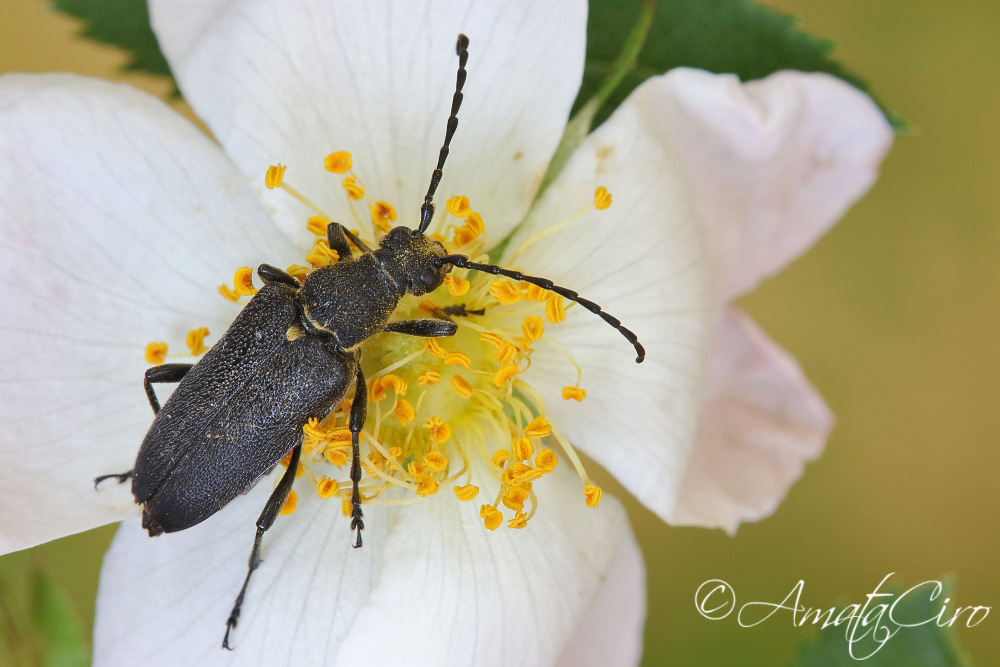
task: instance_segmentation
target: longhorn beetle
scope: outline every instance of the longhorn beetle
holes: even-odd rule
[[[133,471],[97,477],[95,485],[112,477],[123,483],[131,478],[134,500],[143,506],[142,525],[151,536],[183,530],[210,517],[255,484],[291,451],[290,462],[258,519],[246,576],[228,620],[222,647],[229,649],[230,631],[236,627],[249,580],[259,565],[262,536],[273,524],[292,487],[301,452],[304,426],[310,417],[324,417],[343,400],[353,381],[354,395],[349,417],[352,446],[351,527],[356,533],[355,547],[362,546],[363,515],[359,487],[361,476],[359,437],[366,419],[367,399],[365,378],[360,365],[359,345],[379,331],[426,337],[452,336],[458,328],[452,320],[435,318],[389,321],[400,300],[407,294],[419,296],[437,289],[452,267],[471,269],[527,282],[577,302],[619,331],[636,348],[638,364],[646,355],[635,334],[594,303],[548,280],[497,266],[474,262],[464,255],[448,254],[441,243],[424,236],[434,214],[433,200],[457,125],[466,77],[469,38],[459,34],[456,50],[460,62],[445,138],[421,208],[418,228],[394,227],[381,240],[378,249],[372,250],[351,232],[334,221],[327,228],[329,247],[337,252],[341,261],[310,273],[303,284],[284,271],[264,263],[257,270],[264,284],[220,339],[197,364],[163,364],[146,370],[143,384],[155,418],[139,449]],[[181,383],[161,409],[152,384]],[[348,240],[363,252],[353,259]],[[461,307],[456,314],[475,315]]]

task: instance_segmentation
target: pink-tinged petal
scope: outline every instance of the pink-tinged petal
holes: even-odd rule
[[[694,211],[684,178],[660,131],[663,112],[655,81],[642,85],[609,119],[585,140],[514,237],[505,260],[529,274],[547,277],[595,302],[637,334],[647,353],[640,365],[631,344],[603,320],[579,306],[569,307],[565,323],[545,325],[545,337],[534,346],[530,367],[520,376],[540,393],[552,422],[577,446],[611,472],[636,498],[663,518],[670,515],[694,440],[710,337],[721,307],[712,287],[701,224]],[[563,387],[577,384],[577,367],[545,343],[550,339],[569,352],[582,369],[581,383],[588,396],[581,403],[560,398]],[[523,241],[579,214],[579,221],[539,241],[518,256],[514,254]],[[593,203],[597,186],[605,186],[613,196],[611,208],[597,211]]]
[[[879,165],[892,142],[892,131],[881,112],[867,96],[841,80],[825,74],[785,71],[742,85],[735,76],[679,68],[662,77],[657,85],[663,127],[686,173],[697,209],[709,232],[714,259],[727,299],[746,292],[805,251],[873,185]]]
[[[646,613],[645,569],[641,552],[633,536],[629,535],[619,548],[594,603],[559,657],[556,667],[601,667],[635,665],[641,660],[643,647],[643,630]]]
[[[237,309],[215,291],[218,284],[231,283],[234,269],[264,261],[292,261],[292,249],[272,224],[225,156],[199,131],[157,99],[125,86],[65,75],[9,75],[0,79],[0,252],[0,344],[6,352],[0,392],[0,504],[17,510],[0,514],[0,554],[130,516],[135,512],[128,486],[107,482],[98,493],[92,483],[97,475],[128,471],[152,416],[142,388],[146,343],[166,340],[175,351],[184,351],[185,332],[202,326],[210,329],[209,345],[221,335]]]
[[[771,514],[803,471],[805,464],[820,455],[833,424],[833,415],[805,377],[796,361],[778,347],[742,312],[731,308],[726,311],[714,338],[704,405],[701,412],[697,440],[682,484],[679,500],[669,521],[674,524],[719,527],[733,534],[741,522],[758,520]]]
[[[596,600],[609,598],[599,588],[619,576],[608,568],[624,563],[631,570],[625,580],[631,601],[641,610],[641,598],[634,591],[634,580],[643,576],[636,553],[616,554],[622,544],[635,546],[621,505],[607,495],[598,509],[586,508],[577,479],[567,470],[558,470],[533,485],[541,504],[525,529],[487,531],[478,515],[482,498],[461,504],[448,488],[418,504],[396,507],[372,505],[366,509],[365,547],[351,549],[352,535],[337,500],[321,501],[306,482],[298,484],[298,509],[290,516],[281,516],[263,540],[262,563],[252,578],[230,653],[220,648],[229,612],[243,580],[257,516],[271,490],[273,476],[199,526],[150,539],[134,521],[123,524],[104,563],[98,605],[95,647],[95,665],[249,664],[396,665],[552,664]],[[642,614],[630,607],[624,611],[631,620]],[[619,596],[612,604],[626,606]],[[637,631],[630,621],[627,634]]]
[[[493,242],[499,240],[523,217],[562,133],[582,76],[587,8],[583,0],[567,0],[470,3],[465,0],[438,0],[341,2],[303,0],[293,10],[269,0],[218,1],[189,13],[192,2],[155,0],[151,4],[153,24],[185,96],[246,175],[261,192],[266,168],[279,161],[288,165],[287,180],[336,219],[354,226],[371,222],[365,207],[357,204],[359,223],[353,217],[339,176],[323,171],[323,157],[339,149],[354,153],[354,170],[368,188],[368,203],[386,200],[400,211],[399,224],[414,225],[443,140],[455,85],[457,35],[463,31],[471,40],[468,75],[458,129],[438,193],[438,209],[452,194],[468,195],[474,210],[482,213]],[[284,193],[261,193],[284,227],[298,230],[309,211]]]

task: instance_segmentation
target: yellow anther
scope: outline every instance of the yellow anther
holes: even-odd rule
[[[405,426],[414,420],[416,415],[412,406],[406,399],[398,398],[394,410],[394,414],[401,425]]]
[[[293,264],[286,268],[286,273],[297,279],[300,283],[304,283],[310,272],[308,268],[295,264]]]
[[[233,302],[238,302],[240,295],[226,285],[224,284],[218,286],[218,290],[223,297]]]
[[[321,427],[317,418],[313,417],[308,419],[306,423],[303,427],[303,431],[306,437],[321,439],[321,440],[327,438],[327,433]]]
[[[292,514],[296,510],[297,504],[297,493],[292,489],[286,499],[279,513],[285,515]]]
[[[447,200],[446,206],[449,212],[452,215],[459,218],[465,218],[471,213],[471,209],[469,199],[465,196],[455,196]]]
[[[536,454],[535,462],[536,466],[541,470],[545,472],[550,472],[555,469],[558,463],[558,457],[551,449],[543,449]]]
[[[428,235],[428,238],[439,242],[447,248],[446,240],[444,236],[439,233],[433,233]]]
[[[466,223],[465,226],[467,227],[478,236],[483,233],[485,228],[483,220],[479,213],[471,212],[466,219]]]
[[[433,356],[439,358],[444,359],[447,353],[445,349],[433,338],[429,338],[425,344],[425,349]]]
[[[473,499],[478,495],[479,487],[471,484],[467,485],[458,487],[459,486],[453,487],[453,491],[460,501],[469,501]]]
[[[252,279],[253,273],[249,267],[241,267],[235,272],[234,279],[234,284],[235,292],[241,296],[253,296],[258,290],[254,287]]]
[[[369,393],[369,399],[374,402],[384,399],[387,395],[387,390],[391,389],[395,392],[397,396],[405,396],[407,392],[407,383],[401,378],[394,374],[387,374],[372,381]]]
[[[455,296],[461,296],[467,293],[471,285],[470,281],[450,275],[446,275],[443,280],[450,293]]]
[[[324,475],[317,484],[316,489],[320,498],[324,499],[328,499],[334,496],[339,491],[339,483],[335,480],[331,479]]]
[[[347,463],[349,450],[345,448],[328,448],[324,453],[325,458],[334,465],[338,467],[342,467]]]
[[[408,474],[415,476],[420,475],[425,473],[424,466],[421,464],[411,460],[407,467]]]
[[[579,402],[583,400],[586,396],[586,390],[582,388],[574,386],[567,386],[562,389],[562,398],[566,400],[575,400]]]
[[[448,459],[440,452],[435,450],[427,453],[423,456],[423,464],[429,469],[435,472],[440,472],[445,470],[448,466]]]
[[[465,224],[455,230],[452,241],[454,246],[461,247],[470,243],[478,237],[482,233],[476,231],[473,227],[468,224]]]
[[[503,504],[509,509],[518,511],[522,509],[529,495],[527,491],[520,487],[511,487],[502,498]]]
[[[327,437],[334,446],[346,446],[351,444],[352,440],[352,435],[350,430],[345,427],[340,427],[327,434]]]
[[[490,287],[489,292],[500,304],[505,305],[515,303],[520,300],[521,296],[518,286],[510,280],[498,280],[492,282]]]
[[[351,516],[352,510],[352,504],[350,499],[344,499],[342,502],[342,506],[341,510],[344,517],[348,517]]]
[[[492,531],[496,530],[503,522],[503,515],[495,506],[489,505],[481,505],[480,515],[484,522],[485,527]]]
[[[353,165],[351,153],[346,151],[337,151],[326,156],[324,160],[324,168],[328,171],[339,174],[346,173],[351,170]]]
[[[164,363],[168,347],[166,343],[160,342],[150,342],[145,349],[145,359],[148,364],[159,365]]]
[[[523,461],[531,458],[534,453],[534,447],[530,439],[526,437],[517,437],[513,441],[511,450],[516,459]]]
[[[196,356],[203,354],[208,349],[204,344],[204,338],[210,333],[207,328],[202,327],[188,332],[186,339],[186,344],[190,351],[191,355]]]
[[[426,387],[437,383],[441,381],[441,374],[433,370],[429,370],[417,378],[417,383],[422,387]]]
[[[551,294],[545,303],[545,314],[548,321],[554,324],[559,323],[565,320],[565,309],[562,297],[557,294]]]
[[[539,302],[544,302],[548,300],[550,293],[546,290],[534,284],[529,284],[526,293],[528,299]]]
[[[498,351],[504,343],[503,338],[497,334],[490,332],[482,332],[479,339],[494,346]]]
[[[466,369],[471,368],[471,359],[467,354],[460,352],[453,352],[445,354],[444,358],[444,365],[456,365]]]
[[[386,233],[392,229],[392,223],[397,220],[397,215],[396,211],[392,205],[383,201],[379,201],[371,206],[371,215],[374,225],[381,231]]]
[[[516,356],[518,352],[518,347],[508,342],[503,342],[502,346],[496,351],[495,356],[499,364],[510,364]]]
[[[402,455],[402,448],[397,446],[393,446],[395,447],[390,447],[388,451],[390,456],[398,460]]]
[[[593,485],[585,485],[583,492],[586,498],[586,503],[588,507],[597,507],[601,500],[602,494],[602,490],[600,487]]]
[[[471,397],[475,390],[471,384],[462,377],[458,375],[453,375],[450,381],[451,388],[462,397],[467,398]]]
[[[423,428],[428,430],[430,439],[437,444],[443,443],[449,439],[451,435],[451,431],[450,427],[436,416],[433,416],[424,423]]]
[[[356,201],[361,199],[365,195],[365,190],[363,186],[357,182],[353,176],[348,176],[343,181],[342,186],[348,194],[349,198]]]
[[[597,210],[604,210],[610,207],[612,202],[612,197],[608,190],[603,186],[601,186],[596,189],[594,197],[594,204]]]
[[[508,466],[501,475],[501,482],[504,486],[511,487],[519,486],[524,481],[529,481],[537,478],[541,476],[540,472],[528,465],[521,462],[516,462]]]
[[[536,341],[542,338],[544,331],[544,325],[541,317],[535,316],[531,316],[525,318],[522,324],[522,332],[524,336],[532,341]]]
[[[491,461],[494,465],[500,468],[503,468],[510,454],[509,450],[503,449],[499,449],[492,455]]]
[[[522,511],[518,511],[514,517],[508,521],[508,527],[512,529],[519,529],[524,528],[527,524],[527,517]]]
[[[306,260],[316,268],[321,268],[339,261],[339,255],[337,251],[330,248],[326,239],[316,239],[313,250],[310,254],[306,256]]]
[[[283,178],[286,168],[284,165],[280,164],[269,166],[265,175],[265,186],[269,189],[273,189],[282,185]]]
[[[330,222],[325,216],[316,215],[307,219],[307,230],[316,236],[327,237],[327,229],[330,223]]]
[[[525,435],[531,438],[537,438],[546,436],[551,433],[551,426],[547,420],[543,417],[539,416],[532,420],[524,429]]]
[[[439,486],[437,482],[428,474],[421,474],[416,477],[416,487],[415,492],[420,496],[425,497],[437,493]]]
[[[518,372],[517,366],[513,365],[507,365],[498,370],[495,374],[494,381],[497,387],[502,387],[505,383],[513,378]]]

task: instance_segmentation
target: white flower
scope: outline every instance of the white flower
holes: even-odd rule
[[[587,3],[577,1],[484,3],[299,2],[293,11],[263,0],[152,2],[154,26],[185,95],[226,152],[159,102],[123,86],[63,75],[0,77],[0,195],[3,370],[0,457],[0,553],[136,515],[127,486],[92,490],[94,476],[128,469],[151,419],[141,389],[144,345],[153,340],[179,341],[200,325],[219,336],[238,310],[213,290],[240,266],[300,264],[311,243],[301,202],[262,187],[268,164],[288,164],[288,179],[336,220],[352,220],[347,196],[321,165],[332,150],[350,150],[368,193],[397,207],[401,224],[413,225],[441,140],[455,74],[450,48],[460,31],[472,38],[465,106],[437,200],[465,194],[486,221],[487,249],[524,219],[562,130],[582,74]],[[517,231],[501,264],[530,237],[560,221],[579,219],[516,256],[517,268],[572,288],[600,304],[635,331],[647,349],[647,361],[636,366],[630,346],[600,320],[576,307],[546,332],[582,366],[587,401],[563,401],[560,388],[576,383],[576,371],[553,347],[539,346],[522,378],[543,397],[550,421],[665,521],[727,527],[768,514],[824,442],[831,417],[796,365],[726,303],[799,254],[869,186],[892,135],[874,105],[855,89],[824,75],[783,73],[743,86],[731,77],[680,69],[644,83],[578,150]],[[442,491],[410,506],[369,508],[365,549],[354,550],[340,507],[300,488],[298,508],[265,535],[264,563],[252,580],[231,654],[219,648],[224,622],[243,577],[256,518],[272,485],[263,483],[196,528],[150,540],[133,518],[119,531],[103,570],[95,642],[96,664],[286,663],[321,664],[586,664],[632,664],[638,659],[644,610],[643,567],[623,510],[612,497],[586,508],[579,481],[566,462],[535,485],[539,509],[526,529],[486,531],[475,508]],[[614,205],[604,212],[589,205],[599,185],[613,193]]]

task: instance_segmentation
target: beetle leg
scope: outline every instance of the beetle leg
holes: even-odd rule
[[[263,534],[272,526],[290,493],[298,466],[301,452],[301,445],[294,447],[288,466],[278,484],[272,492],[257,522],[257,529],[248,565],[248,571],[245,579],[226,624],[227,628],[222,645],[226,649],[233,650],[229,643],[230,633],[237,625],[247,587],[251,576],[261,563],[260,553]]]
[[[352,232],[348,229],[346,227],[340,226],[343,234],[357,247],[364,253],[370,253],[373,251]]]
[[[328,245],[332,250],[336,251],[339,257],[339,261],[351,260],[352,256],[343,227],[339,223],[331,222],[327,228]]]
[[[301,283],[286,272],[278,268],[268,264],[261,264],[257,270],[258,276],[266,282],[277,282],[296,289],[301,288]]]
[[[480,316],[485,314],[485,309],[483,308],[472,310],[467,309],[466,304],[455,304],[453,305],[446,306],[440,309],[445,316],[466,316],[475,315]]]
[[[359,364],[357,370],[355,395],[352,403],[349,424],[352,437],[352,465],[351,469],[352,491],[351,501],[352,517],[351,528],[356,530],[356,539],[354,547],[358,548],[362,546],[362,537],[361,532],[364,527],[359,486],[361,475],[361,468],[359,442],[360,434],[366,418],[367,408],[367,399],[366,384],[363,372]]]
[[[454,336],[457,330],[457,325],[450,320],[428,318],[391,322],[384,327],[384,332],[396,333],[415,336],[432,337]]]
[[[124,483],[133,476],[134,470],[130,470],[123,473],[117,474],[108,474],[99,476],[94,479],[95,490],[98,488],[99,484],[105,480],[112,478],[117,478],[119,484]]]
[[[170,364],[164,364],[147,369],[144,376],[144,386],[147,397],[155,415],[160,409],[160,404],[152,387],[153,383],[166,383],[179,382],[184,376],[195,364],[189,364],[172,363]]]

